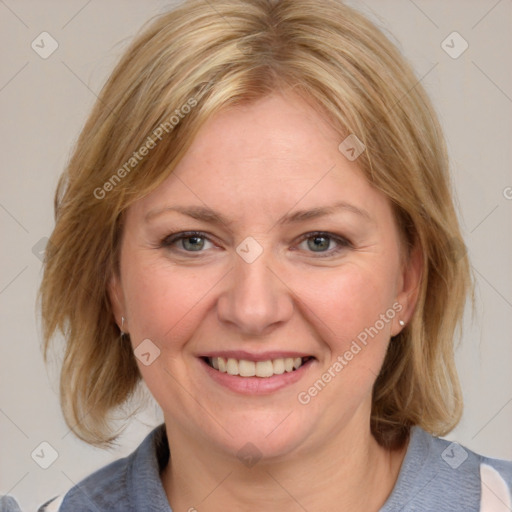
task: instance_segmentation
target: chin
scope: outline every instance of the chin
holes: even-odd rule
[[[291,409],[285,412],[271,413],[262,411],[260,414],[240,413],[240,419],[231,418],[228,429],[230,436],[223,430],[217,430],[210,438],[221,450],[237,458],[244,464],[246,458],[250,461],[246,465],[253,464],[255,460],[273,462],[286,458],[292,454],[303,445],[309,437],[308,426],[303,422],[298,422],[298,414]]]

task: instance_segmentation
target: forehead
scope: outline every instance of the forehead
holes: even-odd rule
[[[339,136],[320,114],[296,95],[282,95],[277,93],[246,105],[230,108],[220,112],[206,122],[196,137],[192,146],[176,170],[180,172],[200,162],[211,171],[228,174],[231,178],[246,182],[253,176],[273,176],[277,178],[291,173],[306,178],[318,175],[320,168],[328,166],[326,171],[338,156]],[[258,173],[250,172],[257,167]]]
[[[252,103],[223,110],[211,118],[203,125],[186,154],[166,181],[138,204],[138,210],[145,214],[156,207],[191,204],[210,208],[240,219],[250,219],[257,215],[274,219],[281,216],[284,210],[320,207],[342,201],[359,203],[361,209],[376,207],[382,199],[368,182],[355,161],[348,160],[337,148],[343,139],[313,107],[297,96],[275,94]]]

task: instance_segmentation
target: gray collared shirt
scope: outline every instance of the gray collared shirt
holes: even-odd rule
[[[432,436],[419,427],[412,427],[410,442],[395,487],[379,512],[510,512],[512,508],[512,462],[484,457],[455,443]],[[160,472],[165,466],[169,458],[169,448],[164,424],[152,431],[132,454],[108,465],[89,476],[72,488],[64,497],[58,511],[64,512],[172,512],[160,478]],[[0,512],[14,512],[20,509],[13,508],[0,498]],[[50,510],[51,503],[40,510]],[[197,504],[190,503],[190,511]]]

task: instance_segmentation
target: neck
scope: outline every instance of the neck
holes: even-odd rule
[[[229,510],[248,512],[259,510],[290,512],[299,510],[352,511],[377,512],[383,505],[395,485],[408,444],[396,451],[388,451],[377,444],[369,429],[347,427],[324,437],[323,443],[287,455],[271,461],[262,459],[251,467],[244,466],[236,456],[232,456],[200,443],[186,432],[171,426],[166,421],[166,427],[171,453],[170,461],[161,474],[164,489],[174,512],[201,510],[205,512],[218,512]],[[325,438],[331,440],[325,444]]]

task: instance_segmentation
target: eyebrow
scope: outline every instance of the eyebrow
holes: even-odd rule
[[[282,225],[302,222],[332,214],[338,211],[347,211],[362,217],[369,221],[373,221],[372,217],[367,211],[345,201],[341,201],[332,205],[306,210],[301,210],[286,214],[279,219],[275,224]],[[177,212],[183,214],[200,221],[208,222],[214,224],[223,224],[229,227],[234,223],[219,213],[207,207],[201,206],[174,206],[172,207],[166,207],[150,211],[145,217],[146,222],[159,215],[169,212]]]

